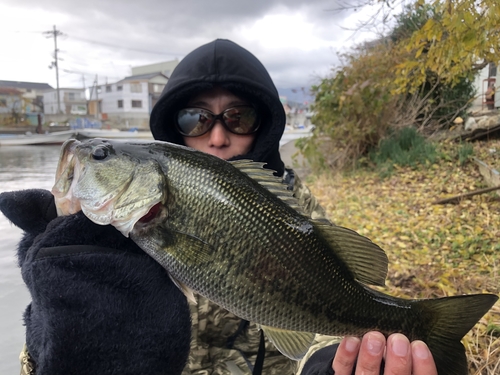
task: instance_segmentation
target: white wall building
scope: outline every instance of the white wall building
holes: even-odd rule
[[[120,127],[131,127],[148,128],[149,124],[149,117],[152,109],[158,100],[163,89],[168,80],[166,76],[161,73],[150,73],[141,75],[131,76],[117,82],[99,86],[98,93],[91,93],[92,102],[98,98],[100,117],[103,120],[108,120]]]
[[[45,91],[43,94],[44,114],[49,115],[63,114],[68,115],[87,115],[87,103],[84,89],[70,88],[60,88],[59,90],[60,102],[58,106],[57,90],[56,89]]]
[[[476,88],[477,92],[476,97],[473,103],[471,110],[474,111],[478,111],[487,109],[485,102],[485,97],[486,91],[490,82],[494,83],[497,91],[495,95],[495,107],[500,109],[500,94],[499,90],[500,82],[500,70],[494,64],[489,64],[478,73],[475,79],[474,84]]]

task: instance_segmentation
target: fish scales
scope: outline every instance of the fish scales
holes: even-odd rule
[[[240,317],[260,324],[271,341],[285,354],[296,360],[303,355],[316,333],[331,335],[361,335],[371,330],[378,330],[387,335],[401,331],[411,340],[420,339],[427,343],[435,359],[440,375],[465,375],[467,370],[466,357],[460,339],[497,300],[498,296],[486,294],[454,297],[431,300],[409,300],[396,298],[369,288],[365,284],[382,284],[387,270],[387,257],[381,249],[366,238],[352,231],[327,223],[312,220],[300,212],[301,208],[280,183],[257,163],[247,161],[227,162],[207,154],[163,142],[139,143],[122,143],[96,139],[86,142],[68,141],[63,147],[53,192],[59,208],[70,207],[68,214],[81,208],[88,217],[100,224],[114,225],[166,268],[174,281],[189,296],[191,288]]]
[[[184,249],[191,247],[189,243],[179,243],[179,254],[171,261],[189,266],[174,273],[187,276],[179,279],[222,306],[233,310],[238,315],[253,322],[258,318],[262,324],[299,331],[318,332],[326,334],[346,334],[331,324],[338,322],[343,314],[332,314],[339,309],[332,307],[347,299],[355,300],[357,295],[362,296],[366,292],[345,283],[341,293],[337,293],[336,298],[331,298],[331,290],[326,287],[342,273],[340,260],[332,258],[332,252],[325,251],[322,245],[304,234],[315,230],[311,224],[279,201],[278,207],[268,194],[255,194],[263,190],[262,186],[234,183],[240,189],[234,189],[231,185],[226,187],[221,183],[235,172],[230,170],[231,175],[225,174],[220,169],[215,177],[201,165],[190,165],[192,173],[186,172],[185,162],[178,164],[168,164],[169,175],[178,199],[167,210],[180,216],[173,214],[160,230],[173,232],[189,230],[194,237],[203,239],[207,244],[216,244],[224,249],[216,253],[210,262],[201,257],[192,262],[184,257]],[[209,207],[214,204],[214,196],[222,207],[223,217],[212,214],[215,210],[203,210],[186,218],[183,208],[195,205]],[[205,282],[204,271],[214,275],[216,280],[222,280],[216,285]],[[254,307],[255,285],[263,302]],[[374,326],[372,321],[365,327],[357,327],[357,332],[363,332]],[[246,248],[253,248],[261,251],[240,256]],[[313,285],[304,285],[314,273],[316,277]],[[331,303],[327,305],[307,301],[325,301],[327,296]],[[308,248],[310,253],[296,252],[296,248]],[[395,329],[390,326],[376,326],[384,331]],[[348,324],[353,316],[346,316],[344,324]],[[247,218],[260,216],[260,220],[251,221]],[[360,303],[360,312],[366,307],[366,303]],[[248,224],[243,226],[233,226],[235,222]],[[245,207],[253,207],[258,216]],[[172,154],[167,160],[178,159]],[[324,318],[311,320],[311,316]],[[352,332],[352,326],[345,329]],[[228,167],[225,162],[221,166]]]

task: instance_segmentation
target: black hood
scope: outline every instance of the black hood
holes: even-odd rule
[[[183,138],[176,130],[174,120],[175,113],[184,107],[189,99],[198,92],[217,86],[222,87],[258,106],[262,116],[262,123],[256,137],[252,151],[245,155],[238,156],[233,159],[248,159],[267,163],[266,167],[277,171],[280,176],[284,173],[284,166],[279,154],[279,142],[283,133],[286,121],[286,116],[276,88],[264,66],[253,54],[231,41],[222,39],[218,39],[196,49],[183,58],[171,75],[163,91],[159,100],[153,109],[150,120],[150,128],[155,139],[184,145]]]

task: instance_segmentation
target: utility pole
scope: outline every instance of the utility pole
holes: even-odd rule
[[[64,34],[61,31],[57,30],[55,24],[52,31],[47,31],[42,33],[50,38],[51,37],[55,38],[54,39],[54,47],[55,45],[54,54],[54,60],[49,67],[51,70],[54,66],[56,71],[57,95],[57,104],[58,114],[62,113],[61,112],[60,103],[60,91],[59,84],[58,63],[58,55],[57,40],[57,36],[60,36]]]
[[[83,90],[84,97],[86,104],[86,112],[88,115],[89,107],[89,103],[86,96],[86,87],[85,78],[84,74],[82,74]]]
[[[98,93],[99,88],[98,81],[98,76],[96,73],[94,84],[95,84],[96,100],[96,114],[95,116],[98,121],[100,118],[99,98]]]

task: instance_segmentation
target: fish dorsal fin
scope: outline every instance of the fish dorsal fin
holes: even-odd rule
[[[312,344],[315,337],[314,333],[294,331],[287,330],[266,326],[261,326],[262,329],[267,337],[282,354],[294,360],[301,360]]]
[[[247,175],[269,191],[301,214],[304,214],[304,210],[301,207],[298,200],[293,195],[293,191],[287,189],[287,185],[283,183],[282,179],[274,175],[274,171],[263,167],[267,163],[256,162],[245,159],[240,160],[229,161],[232,165]]]
[[[384,286],[388,268],[388,259],[384,250],[367,238],[350,229],[314,220],[314,225],[332,246],[337,256],[342,259],[357,280],[366,284]]]

